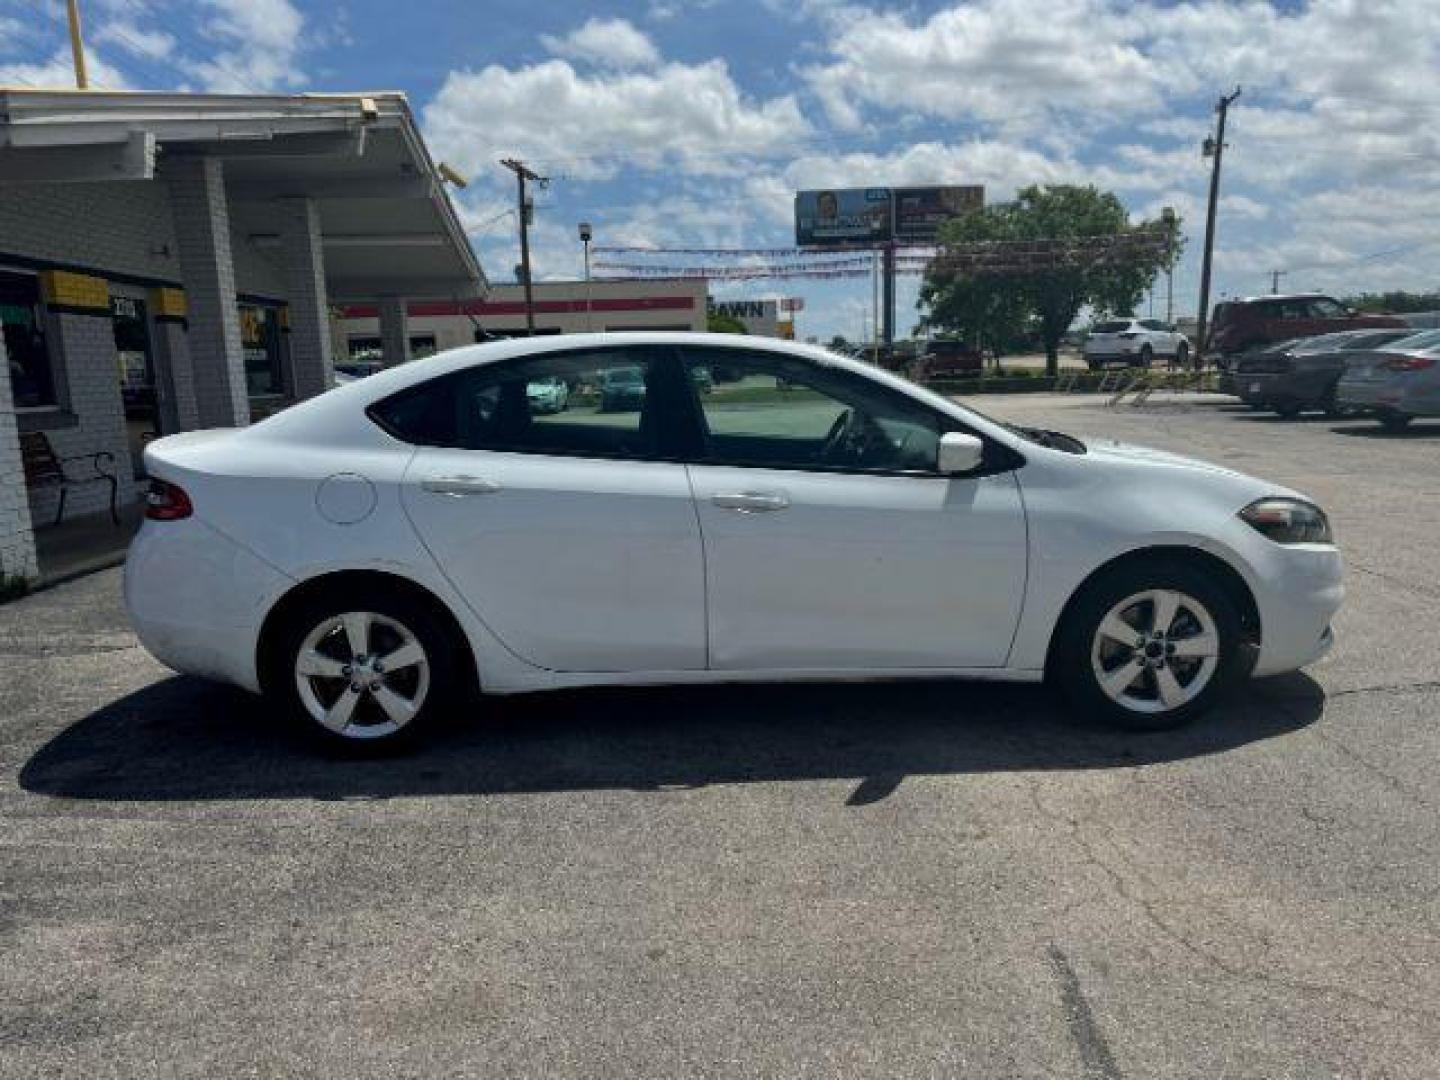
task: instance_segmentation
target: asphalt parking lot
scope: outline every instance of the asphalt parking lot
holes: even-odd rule
[[[1304,675],[1263,681],[1197,728],[1144,738],[1073,727],[1042,688],[932,684],[565,693],[512,701],[397,760],[342,762],[317,757],[246,694],[171,675],[138,648],[120,610],[118,570],[101,573],[0,608],[0,1075],[508,1076],[1422,1077],[1440,1073],[1440,422],[1388,436],[1368,422],[1281,421],[1209,399],[1158,397],[1142,410],[1047,395],[981,399],[981,408],[1017,421],[1188,451],[1305,490],[1329,508],[1351,569],[1335,653]]]

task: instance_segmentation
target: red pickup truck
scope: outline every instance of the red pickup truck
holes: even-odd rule
[[[1320,294],[1293,294],[1255,297],[1223,302],[1215,306],[1208,337],[1207,352],[1225,354],[1237,353],[1257,346],[1339,331],[1379,328],[1402,328],[1409,325],[1397,316],[1359,313],[1331,297]]]

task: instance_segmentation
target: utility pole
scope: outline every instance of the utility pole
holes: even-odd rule
[[[543,190],[548,184],[548,178],[538,175],[520,160],[508,158],[500,160],[502,165],[515,173],[517,186],[521,256],[521,272],[524,288],[527,335],[533,337],[535,330],[532,279],[530,264],[528,230],[533,214],[533,205],[527,198],[526,181],[533,181]]]
[[[88,80],[81,28],[80,14],[77,0],[67,0],[67,15],[76,83],[77,88],[83,90],[88,88]]]
[[[1271,271],[1272,279],[1271,295],[1276,295],[1279,291],[1279,282],[1280,278],[1287,275],[1286,271],[1276,269]]]
[[[1204,155],[1213,157],[1202,264],[1197,333],[1197,360],[1203,364],[1207,340],[1209,315],[1208,311],[1215,223],[1228,108],[1242,94],[1238,85],[1232,94],[1221,96],[1216,106],[1217,118],[1217,129],[1213,139],[1207,139],[1203,151]]]
[[[895,245],[893,241],[888,241],[882,252],[883,282],[882,335],[889,362],[894,363],[895,308],[896,298],[896,260]]]

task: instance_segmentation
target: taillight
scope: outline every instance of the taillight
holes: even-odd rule
[[[152,480],[146,494],[146,517],[151,520],[160,521],[171,521],[183,519],[192,515],[193,507],[189,497],[183,489],[176,485],[162,480]]]
[[[1414,356],[1399,356],[1386,361],[1383,366],[1387,370],[1400,372],[1425,370],[1434,366],[1436,362],[1435,358]]]

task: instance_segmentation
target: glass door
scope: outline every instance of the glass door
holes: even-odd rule
[[[164,433],[157,399],[155,371],[145,301],[128,295],[111,295],[111,307],[120,383],[132,464],[136,478],[143,477],[142,455],[145,443]]]

